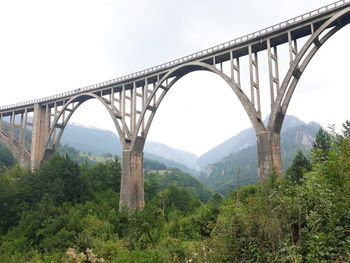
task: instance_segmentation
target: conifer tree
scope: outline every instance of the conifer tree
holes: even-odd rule
[[[348,121],[344,121],[346,122],[342,124],[343,128],[343,136],[346,138],[350,138],[350,121],[346,120]]]
[[[329,152],[331,149],[332,142],[330,134],[322,128],[320,128],[317,133],[313,144],[312,153],[314,161],[319,162],[323,162],[327,160]]]
[[[301,150],[299,149],[296,155],[293,160],[291,167],[287,170],[287,176],[291,181],[296,183],[301,182],[302,179],[305,172],[307,172],[311,170],[311,165],[309,161],[305,156]]]

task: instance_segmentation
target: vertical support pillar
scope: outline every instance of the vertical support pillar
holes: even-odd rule
[[[19,139],[19,152],[20,162],[21,164],[23,160],[24,150],[24,138],[25,132],[24,123],[25,113],[22,113],[20,116],[20,122]]]
[[[3,118],[3,113],[0,113],[0,135],[2,132]]]
[[[25,113],[21,113],[20,116],[20,124],[19,129],[20,127],[19,132],[19,141],[20,145],[22,143],[23,131],[24,114]]]
[[[40,164],[44,157],[47,135],[47,131],[48,129],[44,126],[49,122],[45,119],[47,116],[46,108],[41,107],[39,104],[35,104],[34,106],[33,125],[32,133],[31,156],[31,170],[33,171],[39,168]]]
[[[258,175],[260,180],[266,179],[270,174],[274,172],[279,178],[282,173],[282,163],[280,145],[280,134],[274,132],[266,131],[264,132],[259,132],[256,134],[257,138],[258,158]]]
[[[289,50],[289,54],[290,64],[292,64],[298,52],[297,45],[297,41],[296,37],[293,41],[292,33],[290,32],[288,32],[288,40]]]
[[[126,130],[126,101],[125,86],[124,84],[121,92],[121,115],[123,116],[122,121],[122,132],[124,135],[125,138]],[[121,139],[123,139],[122,137]]]
[[[52,135],[52,145],[56,145],[57,140],[56,127],[52,127],[53,130]],[[53,118],[56,119],[58,114],[57,107],[57,102],[55,102],[54,105],[54,109]]]
[[[144,137],[137,137],[135,142],[135,146],[133,150],[125,149],[123,150],[122,161],[122,174],[120,192],[119,211],[126,210],[128,211],[141,210],[144,208],[144,189],[143,166],[143,149],[145,141]]]
[[[251,102],[257,111],[261,120],[260,94],[259,85],[259,80],[258,61],[258,57],[257,52],[253,53],[251,44],[248,48],[249,50],[249,67],[250,75],[251,95]]]
[[[145,84],[142,88],[142,109],[144,109],[146,105],[147,101],[147,77],[145,80]],[[142,121],[141,132],[141,136],[144,136],[145,126],[145,119],[144,117]]]
[[[278,61],[277,50],[277,46],[271,46],[271,41],[269,38],[267,41],[268,58],[269,72],[270,91],[271,105],[271,109],[272,111],[275,99],[276,95],[277,96],[279,88],[279,74]]]
[[[230,53],[231,72],[231,79],[237,84],[239,88],[241,88],[240,77],[240,68],[239,57],[235,58],[234,59],[233,52],[232,50]]]
[[[10,118],[9,136],[9,144],[12,145],[13,143],[14,136],[15,122],[15,112],[13,111]]]
[[[136,127],[136,121],[137,99],[137,93],[136,82],[134,82],[133,85],[133,87],[131,91],[131,112],[131,122],[130,129],[131,133],[133,133]]]
[[[26,140],[27,122],[27,107],[21,117],[21,121],[20,136],[19,140],[20,144],[20,165],[23,167],[29,167],[29,163],[27,158],[25,158]]]

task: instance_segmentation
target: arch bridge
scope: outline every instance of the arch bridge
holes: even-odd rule
[[[0,107],[0,140],[8,147],[20,164],[33,170],[37,169],[43,160],[54,151],[70,118],[77,108],[87,100],[96,99],[103,105],[113,121],[123,147],[122,160],[122,175],[120,197],[120,209],[142,209],[144,205],[143,163],[143,149],[153,118],[164,97],[172,86],[181,78],[190,72],[202,70],[213,72],[223,79],[236,95],[245,110],[256,132],[258,151],[258,175],[260,179],[266,178],[271,171],[281,174],[280,131],[290,100],[298,82],[308,64],[323,44],[339,30],[350,22],[350,0],[342,0],[272,26],[202,51],[144,70],[132,74],[52,96],[11,105]],[[260,89],[260,74],[268,74],[269,85],[270,111],[269,119],[267,124],[262,123],[260,94],[267,91]],[[280,75],[280,55],[288,57],[288,67],[285,75]],[[244,58],[248,61],[246,71],[249,84],[245,86],[240,82],[244,77],[241,62]],[[262,72],[258,57],[267,56],[267,72]],[[279,47],[283,45],[287,46],[286,50]]]

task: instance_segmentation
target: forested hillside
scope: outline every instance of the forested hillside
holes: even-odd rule
[[[252,145],[230,154],[218,162],[209,165],[205,170],[200,173],[199,180],[210,189],[215,192],[218,192],[226,196],[234,189],[240,186],[255,183],[257,180],[257,165],[258,163],[255,137]],[[281,131],[281,151],[283,163],[283,170],[286,170],[291,164],[294,157],[298,150],[302,150],[304,154],[308,156],[314,139],[320,125],[316,123],[310,123],[306,124],[294,117],[289,116],[286,127]]]
[[[69,124],[65,129],[60,143],[64,146],[73,147],[78,150],[86,153],[92,156],[99,156],[108,154],[121,156],[122,148],[119,139],[116,134],[110,131],[89,127],[80,126],[75,124]],[[144,152],[145,158],[154,160],[163,163],[169,167],[177,168],[192,174],[196,174],[195,167],[196,169],[196,164],[197,156],[186,152],[175,149],[160,143],[146,141]]]
[[[193,178],[176,170],[162,170],[148,172],[145,178],[146,208],[132,213],[118,212],[118,202],[121,171],[119,161],[115,160],[102,163],[78,165],[67,156],[55,155],[33,174],[16,166],[8,169],[2,168],[0,175],[0,256],[1,262],[222,262],[350,262],[350,122],[347,122],[342,135],[320,129],[313,144],[310,160],[299,150],[284,178],[276,178],[273,174],[264,182],[240,188],[224,200],[217,194],[212,195]]]
[[[210,164],[216,163],[222,161],[223,159],[231,154],[237,153],[245,149],[256,145],[256,135],[253,127],[243,130],[236,135],[232,137],[205,153],[198,159],[197,163],[201,170],[205,170]],[[290,115],[286,115],[283,124],[281,134],[282,140],[285,132],[290,129],[294,129],[294,133],[300,125],[308,125],[297,117]],[[265,125],[268,121],[268,115],[264,121]],[[293,134],[293,132],[290,133]]]

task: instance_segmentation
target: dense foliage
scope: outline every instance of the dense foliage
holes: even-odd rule
[[[6,147],[4,144],[0,143],[0,169],[5,167],[9,167],[13,165],[14,165],[15,161],[11,153]]]
[[[150,172],[145,177],[146,206],[144,210],[128,214],[118,212],[119,187],[121,174],[119,160],[114,160],[92,165],[85,163],[79,166],[67,156],[55,156],[33,174],[16,167],[1,172],[0,179],[0,262],[276,262],[350,262],[350,137],[344,132],[343,136],[321,130],[317,135],[309,160],[299,151],[285,177],[277,178],[272,175],[264,182],[254,185],[241,187],[224,200],[217,194],[211,195],[196,182],[177,170]]]

